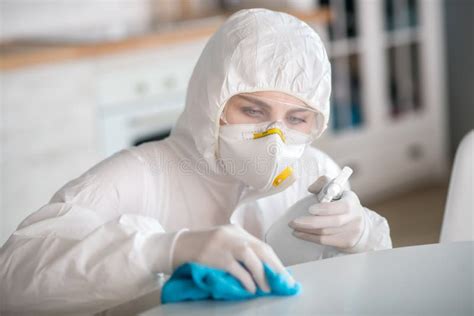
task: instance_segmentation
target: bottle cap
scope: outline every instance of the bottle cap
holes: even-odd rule
[[[345,166],[342,170],[340,174],[332,181],[337,184],[342,188],[346,183],[351,175],[352,175],[353,171],[350,167]]]

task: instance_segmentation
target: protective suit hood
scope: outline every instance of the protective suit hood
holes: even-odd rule
[[[213,170],[218,170],[216,160],[220,115],[228,99],[236,94],[247,92],[266,91],[276,91],[283,92],[298,98],[320,112],[320,123],[322,127],[319,134],[326,128],[329,116],[329,100],[331,89],[331,75],[330,64],[321,39],[311,27],[294,17],[284,13],[261,9],[240,10],[231,16],[208,41],[195,67],[188,86],[185,109],[178,122],[173,134],[181,134],[193,140],[196,149]]]

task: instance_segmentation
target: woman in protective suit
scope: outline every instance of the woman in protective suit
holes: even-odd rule
[[[285,273],[283,264],[273,250],[263,240],[266,230],[295,202],[310,194],[307,189],[317,179],[334,178],[341,170],[330,157],[310,145],[328,126],[331,84],[330,64],[320,38],[308,25],[289,15],[262,9],[242,10],[231,16],[209,40],[195,68],[189,83],[185,110],[168,139],[123,150],[106,159],[60,189],[47,204],[26,218],[0,250],[0,294],[3,310],[38,311],[99,311],[151,291],[156,286],[155,275],[160,272],[169,274],[182,263],[193,261],[226,270],[236,277],[248,291],[254,292],[257,286],[266,291],[268,287],[262,268],[263,261],[278,272]],[[356,194],[347,188],[340,200],[318,205],[319,215],[304,216],[289,223],[298,238],[313,241],[321,259],[340,254],[391,248],[388,222],[376,213],[361,206]]]

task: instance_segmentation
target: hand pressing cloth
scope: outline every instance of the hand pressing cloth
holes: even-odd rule
[[[255,294],[248,292],[236,278],[227,272],[223,270],[206,266],[195,262],[190,262],[179,266],[173,273],[170,278],[164,285],[162,289],[161,298],[162,304],[173,302],[192,300],[204,300],[208,299],[219,300],[242,300],[271,295],[287,296],[299,294],[302,286],[298,283],[290,284],[287,280],[286,275],[275,273],[268,265],[264,264],[264,269],[268,284],[271,290],[267,293],[258,288]]]

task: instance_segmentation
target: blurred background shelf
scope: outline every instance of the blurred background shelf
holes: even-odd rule
[[[447,136],[444,71],[442,5],[441,1],[405,0],[364,1],[344,0],[322,0],[319,5],[331,11],[333,18],[323,34],[326,40],[333,67],[332,129],[314,145],[331,154],[340,165],[351,165],[356,172],[351,179],[354,190],[365,200],[371,202],[383,199],[400,192],[407,191],[421,184],[444,180],[448,174]]]
[[[210,37],[232,12],[227,12],[207,17],[196,17],[178,21],[166,21],[150,25],[149,28],[142,29],[117,35],[110,35],[104,34],[95,36],[90,34],[70,35],[57,35],[53,37],[44,35],[34,38],[11,39],[0,42],[0,70],[7,70],[30,66],[78,60],[84,58],[93,58],[131,51],[169,46]],[[313,10],[306,12],[287,10],[285,11],[309,23],[326,24],[330,19],[330,10]]]

